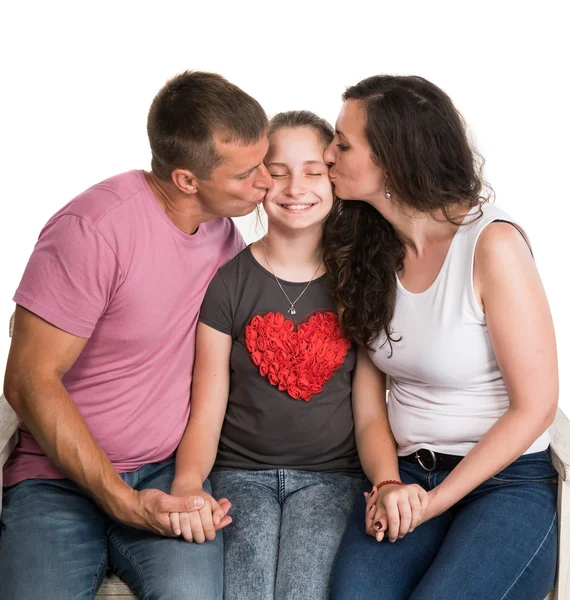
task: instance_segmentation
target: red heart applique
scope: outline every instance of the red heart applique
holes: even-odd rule
[[[329,380],[342,364],[351,344],[342,335],[337,315],[331,312],[313,314],[306,322],[299,324],[296,332],[294,323],[279,313],[270,312],[263,317],[256,315],[245,328],[245,343],[255,365],[259,367],[260,374],[268,379],[270,384],[287,393],[294,399],[310,400],[313,395],[321,392],[325,383]]]

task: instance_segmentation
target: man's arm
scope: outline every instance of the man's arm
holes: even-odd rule
[[[139,493],[125,484],[106,455],[96,441],[62,383],[62,378],[71,367],[87,343],[87,339],[66,333],[18,305],[16,312],[13,336],[5,375],[4,392],[6,398],[47,455],[61,470],[80,486],[112,517],[134,527],[151,530],[164,535],[173,535],[168,516],[171,511],[193,511],[203,506],[203,500],[190,497],[174,498],[157,490],[147,490]]]

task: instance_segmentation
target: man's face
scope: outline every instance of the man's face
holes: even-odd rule
[[[198,183],[198,195],[204,209],[216,217],[236,217],[249,214],[263,201],[267,190],[272,187],[272,180],[263,161],[268,149],[268,137],[264,135],[258,142],[248,145],[237,142],[223,142],[215,140],[216,151],[223,157],[223,162],[213,170],[209,179],[201,179]]]

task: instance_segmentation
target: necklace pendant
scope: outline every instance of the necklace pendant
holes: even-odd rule
[[[288,309],[288,313],[294,315],[296,314],[296,311],[293,305],[290,305],[292,306]]]

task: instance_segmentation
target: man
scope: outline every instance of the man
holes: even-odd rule
[[[201,509],[203,498],[170,496],[175,451],[188,421],[196,323],[203,295],[216,270],[243,248],[243,241],[229,217],[249,214],[263,198],[272,181],[262,161],[267,149],[267,118],[259,103],[218,75],[188,71],[168,81],[153,101],[148,118],[148,132],[152,154],[152,172],[133,171],[113,177],[87,190],[53,216],[41,233],[15,296],[17,306],[14,332],[3,393],[22,420],[19,443],[6,466],[2,532],[0,538],[0,597],[13,600],[93,598],[109,564],[141,598],[198,599],[222,598],[222,536],[209,531],[204,545],[189,544],[174,536],[168,513]],[[216,530],[230,523],[227,499],[213,505]]]

